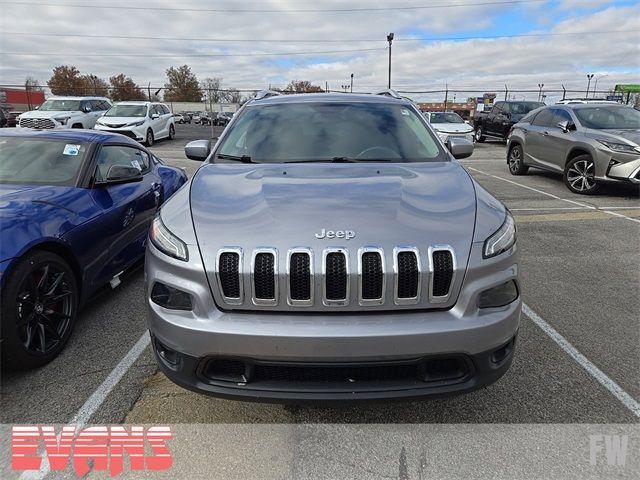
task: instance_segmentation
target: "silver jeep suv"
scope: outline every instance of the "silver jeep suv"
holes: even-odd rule
[[[511,175],[525,175],[530,166],[562,174],[566,185],[573,193],[586,194],[595,194],[602,183],[617,183],[640,184],[640,111],[628,106],[601,103],[555,105],[536,110],[512,127],[507,144],[507,161]]]
[[[506,372],[512,361],[521,308],[515,224],[507,209],[472,179],[454,158],[472,154],[472,142],[452,138],[445,147],[414,105],[392,93],[386,95],[310,94],[279,96],[264,92],[243,107],[211,150],[207,141],[195,141],[185,147],[187,158],[205,161],[188,184],[164,204],[150,231],[145,270],[148,322],[156,357],[162,371],[177,384],[192,390],[231,398],[283,402],[405,398],[471,391],[492,384]]]

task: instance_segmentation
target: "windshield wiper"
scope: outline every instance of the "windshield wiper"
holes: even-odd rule
[[[321,159],[305,160],[289,161],[285,163],[356,163],[362,161],[357,159],[348,157],[341,156],[337,156],[330,159]]]
[[[246,155],[238,156],[231,155],[225,154],[219,154],[215,157],[219,159],[237,161],[243,163],[257,163],[252,161],[251,157]]]

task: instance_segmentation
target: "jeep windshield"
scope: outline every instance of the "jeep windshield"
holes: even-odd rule
[[[80,111],[80,100],[71,100],[51,99],[46,101],[40,106],[39,111]]]
[[[450,158],[412,108],[402,104],[363,102],[301,102],[266,105],[248,105],[235,122],[218,149],[213,161],[223,163],[238,161],[249,163],[291,163],[304,162],[371,161],[412,162],[446,161]]]

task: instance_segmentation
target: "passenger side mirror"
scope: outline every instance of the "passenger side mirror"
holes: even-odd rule
[[[39,110],[40,106],[38,105],[34,107],[35,110]]]
[[[112,165],[107,172],[107,180],[96,182],[96,186],[102,186],[129,183],[142,181],[143,177],[139,169],[132,166],[120,165]]]
[[[459,159],[463,159],[468,157],[472,155],[474,150],[474,146],[472,142],[464,138],[459,138],[449,137],[446,144],[449,151],[450,151],[454,158]]]
[[[186,157],[192,160],[200,161],[204,161],[208,156],[211,150],[211,142],[208,140],[197,140],[191,142],[186,145],[184,150]]]
[[[92,111],[91,107],[87,106],[86,106],[81,109],[81,111],[84,113],[90,113]]]
[[[152,119],[157,119],[161,116],[159,114],[155,113],[154,112],[151,116]]]

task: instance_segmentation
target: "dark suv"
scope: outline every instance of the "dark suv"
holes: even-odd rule
[[[497,101],[490,111],[477,112],[474,118],[475,141],[481,143],[485,141],[486,137],[492,137],[496,139],[506,141],[512,126],[521,120],[525,115],[534,110],[545,105],[544,103],[532,101]]]

